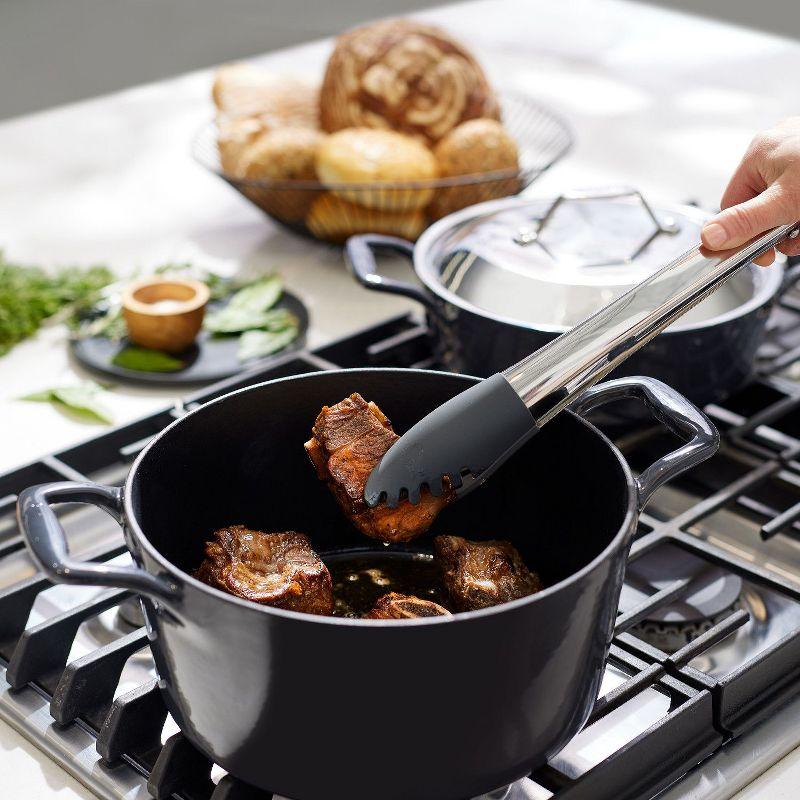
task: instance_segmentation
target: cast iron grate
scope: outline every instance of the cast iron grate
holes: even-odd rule
[[[625,678],[599,699],[583,733],[592,731],[647,691],[656,692],[667,710],[656,722],[577,775],[554,760],[530,777],[562,800],[648,800],[727,742],[750,728],[800,689],[800,631],[793,631],[728,675],[713,677],[691,664],[749,623],[749,612],[740,607],[673,654],[644,643],[634,628],[654,610],[677,601],[690,590],[690,579],[675,580],[618,617],[608,663]],[[253,790],[230,776],[212,782],[212,764],[178,732],[162,743],[162,730],[168,714],[155,679],[119,693],[117,689],[126,660],[147,649],[147,630],[138,628],[70,661],[70,648],[80,626],[127,599],[127,592],[106,592],[26,629],[26,623],[36,600],[51,585],[41,574],[32,574],[0,591],[0,665],[9,697],[33,719],[38,715],[54,726],[41,740],[57,731],[91,736],[101,759],[92,768],[98,785],[106,788],[126,770],[139,776],[155,798],[178,797],[188,800],[269,800],[270,794]],[[686,479],[695,489],[688,506],[676,514],[645,513],[640,536],[631,553],[634,561],[666,543],[686,549],[707,563],[719,565],[800,604],[800,578],[757,567],[725,549],[694,535],[693,527],[729,505],[757,521],[756,536],[780,539],[800,532],[800,387],[783,375],[800,356],[800,299],[790,292],[776,312],[769,340],[763,349],[759,377],[727,403],[707,409],[725,434],[725,452],[734,454],[740,466],[732,478],[714,486],[692,474]],[[34,483],[63,479],[88,479],[120,483],[135,456],[155,434],[186,411],[230,391],[265,380],[338,367],[376,366],[437,367],[429,330],[411,315],[397,317],[314,351],[300,353],[201,390],[176,405],[0,476],[0,567],[24,548],[12,515],[18,492]],[[81,552],[83,558],[107,560],[124,551],[121,541]],[[83,780],[78,758],[73,762],[51,744],[45,747]],[[784,493],[758,491],[779,477]],[[20,713],[15,722],[25,732],[25,713]],[[623,434],[618,443],[631,451]]]

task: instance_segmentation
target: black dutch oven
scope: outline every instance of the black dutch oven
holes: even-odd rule
[[[308,463],[302,445],[321,406],[358,391],[384,408],[401,431],[476,381],[465,376],[410,370],[354,370],[305,375],[261,384],[212,401],[171,424],[137,458],[122,488],[67,482],[33,486],[19,497],[19,522],[35,559],[53,581],[127,588],[141,594],[159,679],[169,710],[186,736],[209,758],[249,784],[300,800],[393,800],[461,800],[514,781],[560,750],[585,723],[600,687],[629,548],[640,508],[663,481],[711,455],[718,443],[716,431],[704,416],[674,391],[649,379],[635,378],[599,385],[582,396],[576,409],[557,416],[486,485],[441,513],[433,530],[478,538],[507,537],[548,585],[536,595],[484,610],[421,620],[381,621],[314,616],[260,606],[211,588],[190,575],[202,558],[203,543],[215,528],[239,522],[261,530],[305,531],[324,559],[346,550],[371,550],[394,558],[402,548],[386,548],[354,532]],[[615,445],[578,414],[607,402],[636,396],[685,443],[635,478]],[[103,508],[122,524],[135,567],[77,562],[67,552],[64,534],[50,504],[84,502]],[[428,536],[410,548],[425,551]]]
[[[347,260],[353,274],[365,288],[407,296],[425,306],[444,361],[452,370],[486,378],[535,351],[698,242],[701,228],[708,215],[691,206],[651,207],[637,191],[610,191],[605,193],[564,195],[557,199],[511,198],[475,205],[444,218],[425,231],[415,245],[405,240],[379,235],[356,236],[347,241]],[[752,373],[756,352],[763,339],[767,319],[783,283],[783,268],[779,264],[767,271],[752,264],[624,363],[612,376],[643,374],[662,380],[699,405],[719,401],[740,387]],[[390,250],[411,258],[421,285],[380,275],[376,263],[374,250]]]

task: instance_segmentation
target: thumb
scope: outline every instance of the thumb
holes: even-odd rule
[[[701,236],[703,244],[711,250],[719,250],[740,246],[759,234],[777,226],[791,221],[787,216],[782,189],[779,183],[775,183],[753,198],[724,210],[704,226]]]

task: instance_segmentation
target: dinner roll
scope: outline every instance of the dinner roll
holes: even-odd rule
[[[259,136],[264,133],[266,129],[262,122],[254,118],[222,119],[218,124],[218,137],[217,141],[222,172],[226,175],[234,177],[241,177],[242,167],[242,158],[247,148],[254,143]]]
[[[401,182],[429,181],[437,176],[436,160],[430,150],[421,142],[400,133],[364,128],[350,128],[328,136],[318,149],[316,164],[317,174],[322,182],[329,185],[352,183],[365,184],[391,184]],[[377,186],[373,189],[353,189],[335,188],[335,192],[345,199],[363,206],[392,210],[411,210],[423,207],[430,201],[434,190],[426,188],[393,189],[389,186]]]
[[[325,138],[323,133],[314,129],[286,127],[264,132],[252,141],[246,148],[242,156],[241,177],[254,180],[316,180],[315,161],[318,148]]]
[[[426,225],[426,219],[422,211],[417,209],[403,212],[396,212],[364,207],[350,202],[332,193],[325,193],[317,198],[312,205],[306,220],[307,227],[316,237],[340,243],[346,240],[349,236],[362,233],[378,233],[397,236],[414,241],[422,232]]]
[[[247,181],[316,181],[315,160],[318,147],[326,136],[319,131],[305,128],[282,128],[262,133],[244,150],[239,162],[239,176]],[[298,222],[304,219],[313,201],[320,192],[306,186],[294,188],[282,186],[274,187],[243,183],[240,188],[251,200],[268,213],[285,222]]]
[[[469,205],[509,195],[519,190],[518,172],[519,168],[518,150],[516,144],[499,121],[482,118],[465,122],[455,128],[435,146],[434,152],[442,178],[489,173],[499,173],[497,179],[472,183],[438,189],[429,210],[430,215],[437,218]]]
[[[465,122],[455,128],[435,146],[434,153],[439,166],[440,173],[443,177],[507,170],[518,171],[518,152],[516,144],[499,121],[492,119],[481,118]]]
[[[331,132],[350,127],[365,127],[391,129],[423,137],[430,142],[435,142],[464,120],[480,117],[499,117],[499,106],[480,66],[469,51],[440,28],[405,19],[393,19],[362,26],[340,36],[329,59],[320,94],[320,115],[323,128]]]

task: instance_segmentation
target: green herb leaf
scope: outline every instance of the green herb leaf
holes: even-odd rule
[[[40,402],[48,402],[52,401],[54,396],[52,388],[20,397],[19,400],[23,401]]]
[[[274,309],[267,311],[255,311],[234,307],[229,305],[208,317],[205,324],[207,330],[216,334],[229,334],[258,329],[274,331],[279,331],[297,324],[295,316],[286,309]]]
[[[231,289],[231,280],[211,272],[207,272],[202,279],[206,284],[210,291],[210,300],[220,300],[227,296]]]
[[[279,309],[270,311],[283,294],[283,285],[279,276],[272,275],[257,281],[237,291],[222,309],[206,315],[204,326],[206,330],[218,334],[227,334],[262,328],[284,327],[280,317],[276,316],[279,312],[285,314],[289,312]]]
[[[95,302],[101,289],[112,281],[112,275],[106,267],[77,268],[65,268],[51,274],[37,267],[16,265],[7,261],[0,251],[0,355],[5,354],[16,344],[36,332],[45,319],[68,307],[75,307]]]
[[[299,330],[296,324],[279,331],[257,330],[246,331],[242,334],[239,341],[238,356],[239,360],[244,361],[256,358],[262,358],[277,352],[287,346],[298,337]]]
[[[131,345],[123,348],[112,358],[112,363],[120,367],[137,371],[156,372],[170,372],[178,370],[184,367],[184,361],[162,351],[152,350]]]
[[[277,303],[283,292],[283,284],[279,275],[270,275],[244,287],[235,293],[231,298],[228,305],[232,307],[256,311],[266,311]]]
[[[105,310],[98,308],[83,317],[68,323],[74,329],[73,336],[79,339],[89,338],[97,336],[117,341],[121,340],[127,334],[127,327],[122,314],[122,309],[119,303],[106,305]]]
[[[113,419],[110,413],[98,399],[102,389],[96,384],[85,384],[80,386],[62,387],[57,387],[30,394],[21,398],[19,400],[41,402],[50,402],[57,406],[61,406],[89,421],[111,424]]]

